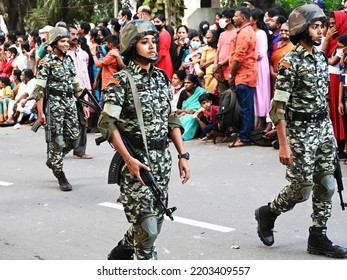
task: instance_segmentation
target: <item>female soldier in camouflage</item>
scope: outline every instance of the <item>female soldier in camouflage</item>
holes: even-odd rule
[[[120,36],[121,45],[120,50],[125,59],[126,68],[133,78],[138,91],[142,111],[146,137],[149,145],[149,159],[144,146],[140,128],[136,113],[133,96],[130,90],[130,85],[126,74],[123,70],[115,73],[105,90],[105,105],[100,117],[98,125],[99,129],[103,135],[115,148],[124,160],[125,164],[121,172],[120,193],[120,200],[123,205],[128,222],[133,224],[118,244],[109,255],[107,259],[157,259],[154,243],[160,231],[163,220],[163,209],[158,204],[151,191],[144,183],[140,176],[140,168],[151,169],[156,180],[164,195],[164,203],[167,204],[168,196],[168,186],[171,169],[171,157],[168,147],[168,137],[172,140],[179,154],[179,169],[183,184],[187,182],[190,176],[190,172],[188,164],[189,155],[184,149],[181,132],[182,127],[175,113],[175,107],[171,101],[173,96],[169,82],[164,72],[151,64],[157,60],[157,49],[156,42],[157,30],[152,22],[145,20],[135,20],[130,22],[122,28]],[[124,133],[131,136],[131,141],[141,156],[142,162],[131,156],[125,146],[120,136],[119,129]]]
[[[43,57],[39,62],[37,76],[37,83],[34,94],[37,102],[38,116],[38,122],[42,125],[46,125],[46,113],[43,107],[44,104],[45,93],[48,98],[50,110],[50,124],[47,125],[51,128],[51,142],[48,154],[47,166],[53,171],[54,176],[58,179],[61,191],[71,191],[72,187],[67,180],[63,171],[63,157],[77,145],[77,141],[79,137],[79,125],[76,106],[73,96],[78,97],[81,93],[81,89],[77,79],[76,72],[72,58],[65,54],[69,47],[69,33],[67,29],[63,27],[55,27],[49,31],[47,44],[52,47],[52,51]],[[84,107],[85,118],[89,116],[88,108]]]
[[[331,199],[334,192],[335,184],[333,173],[336,167],[335,162],[335,143],[331,121],[328,116],[328,108],[326,98],[329,80],[327,62],[324,54],[314,46],[320,46],[322,35],[322,20],[326,18],[324,13],[317,5],[309,4],[296,8],[290,15],[288,20],[290,40],[297,46],[279,62],[275,93],[270,114],[272,119],[276,126],[279,142],[279,158],[281,163],[288,166],[286,176],[290,184],[283,189],[269,204],[259,208],[254,212],[258,223],[258,234],[261,240],[265,245],[270,246],[274,243],[273,229],[276,218],[282,213],[293,209],[296,204],[307,200],[312,190],[312,225],[309,229],[309,234],[307,252],[314,254],[320,254],[336,258],[347,258],[347,249],[339,246],[330,241],[326,235],[326,225],[331,213],[332,203]]]

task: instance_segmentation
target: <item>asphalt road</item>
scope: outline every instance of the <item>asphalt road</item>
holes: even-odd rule
[[[254,210],[272,199],[287,183],[284,177],[286,168],[280,164],[277,157],[277,150],[256,146],[229,149],[226,144],[200,143],[196,140],[185,142],[186,148],[190,153],[191,179],[186,185],[182,185],[178,173],[176,151],[171,147],[174,161],[170,191],[170,199],[169,206],[175,206],[179,209],[174,213],[175,221],[165,221],[162,231],[156,243],[159,258],[163,260],[321,260],[327,258],[308,254],[306,250],[311,210],[311,201],[309,200],[297,206],[293,211],[281,215],[276,222],[275,243],[272,247],[265,247],[257,237]],[[29,126],[24,126],[16,131],[11,127],[0,129],[0,260],[105,260],[108,253],[122,237],[129,226],[120,205],[115,202],[120,192],[117,186],[107,184],[108,166],[114,152],[106,142],[99,146],[94,145],[95,134],[88,134],[88,144],[87,153],[95,157],[90,160],[74,159],[70,153],[65,160],[65,172],[73,188],[72,192],[60,192],[56,180],[45,164],[46,158],[46,146],[44,140],[44,130],[40,129],[36,134],[31,131]],[[338,195],[334,195],[333,213],[328,223],[328,236],[337,244],[346,246],[347,213],[340,210]],[[347,175],[347,166],[342,165],[342,172]]]

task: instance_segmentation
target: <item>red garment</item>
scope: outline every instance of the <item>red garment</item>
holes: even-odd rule
[[[346,120],[345,115],[343,115],[339,114],[338,110],[339,82],[340,84],[339,75],[337,74],[329,74],[330,78],[329,89],[328,98],[330,98],[332,102],[328,102],[329,108],[329,112],[333,127],[335,139],[338,140],[344,140],[346,139],[345,128],[347,124]]]
[[[6,62],[7,61],[3,61],[2,64],[2,66],[1,67],[4,75],[10,78],[10,77],[12,74],[13,69],[12,62],[13,62],[15,58],[11,58],[11,59]]]
[[[159,33],[159,37],[158,56],[162,57],[161,61],[157,63],[157,67],[163,70],[167,75],[170,80],[171,81],[174,70],[173,67],[170,53],[171,39],[170,33],[166,30],[164,29]]]
[[[204,109],[203,112],[204,115],[210,123],[215,123],[215,117],[218,110],[218,107],[220,107],[216,105],[212,105],[211,112],[209,112]]]
[[[334,11],[329,14],[331,15],[329,16],[334,15],[336,24],[336,30],[338,31],[338,35],[330,38],[327,51],[327,56],[330,57],[331,57],[337,46],[338,37],[339,37],[344,34],[347,33],[347,14],[343,11]]]

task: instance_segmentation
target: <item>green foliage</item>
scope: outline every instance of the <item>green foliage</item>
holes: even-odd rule
[[[286,9],[286,11],[290,13],[293,9],[301,5],[302,5],[314,2],[313,1],[297,0],[276,0],[276,4],[282,6]],[[327,12],[340,9],[342,5],[343,0],[326,0],[325,2],[327,7],[326,10]]]

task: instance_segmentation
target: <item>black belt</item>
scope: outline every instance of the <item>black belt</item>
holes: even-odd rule
[[[300,121],[304,123],[314,123],[325,119],[328,115],[328,114],[327,110],[326,110],[315,113],[311,113],[295,112],[291,111],[287,112],[287,119],[290,121]]]
[[[72,97],[73,93],[68,91],[64,91],[51,88],[50,90],[49,88],[49,94],[55,96],[59,96],[64,98],[68,97]]]
[[[164,138],[154,139],[147,139],[147,144],[148,150],[165,150],[167,147],[168,141],[168,137],[162,137]],[[134,147],[135,148],[139,149],[143,149],[144,147],[144,145],[142,139],[133,138],[129,138],[131,139],[131,142]]]

